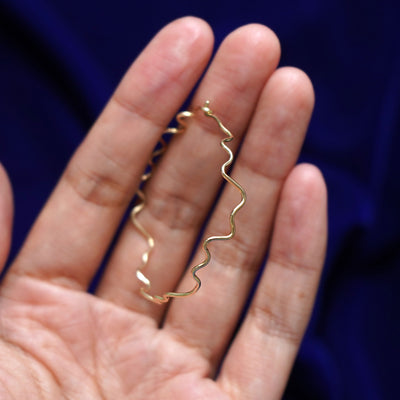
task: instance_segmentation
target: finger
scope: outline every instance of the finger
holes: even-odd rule
[[[175,301],[170,308],[166,321],[166,328],[193,347],[198,347],[216,368],[236,327],[237,322],[264,257],[267,250],[277,204],[283,182],[296,162],[308,124],[314,103],[313,88],[307,76],[300,70],[293,68],[283,68],[276,71],[270,79],[263,93],[235,165],[232,175],[247,191],[247,202],[237,215],[236,220],[237,229],[235,237],[231,241],[215,242],[210,245],[211,264],[198,273],[203,282],[200,292],[185,301]],[[229,184],[224,192],[205,232],[205,237],[229,233],[228,217],[235,205],[241,200],[236,190]],[[187,274],[180,287],[183,290],[193,285],[191,276]],[[199,262],[205,255],[200,248],[195,261]]]
[[[221,133],[215,123],[198,113],[185,133],[174,141],[162,160],[155,174],[146,189],[147,205],[139,217],[141,222],[154,237],[156,245],[145,272],[152,282],[152,293],[159,294],[175,289],[190,255],[199,231],[214,200],[221,182],[220,165],[226,160],[226,154],[219,145]],[[202,105],[206,99],[211,99],[213,111],[227,120],[237,135],[237,139],[233,144],[233,149],[238,146],[255,107],[261,91],[277,64],[280,56],[279,43],[275,35],[266,27],[259,25],[250,25],[238,29],[228,36],[221,46],[194,98],[194,106]],[[140,282],[134,278],[134,259],[139,266],[146,243],[129,222],[108,266],[98,294],[136,311],[151,315],[156,319],[161,317],[164,309],[149,303],[140,294]]]
[[[322,267],[325,251],[327,231],[326,190],[323,178],[318,170],[310,165],[299,165],[290,175],[283,190],[276,220],[268,263],[247,316],[223,364],[218,383],[232,398],[241,400],[263,398],[280,400],[311,313]]]
[[[25,274],[75,288],[86,288],[108,247],[123,214],[136,188],[151,152],[165,126],[187,96],[208,62],[212,46],[212,34],[207,24],[198,19],[189,17],[175,21],[162,30],[152,41],[130,68],[102,114],[70,162],[62,178],[34,226],[11,272],[16,275]]]
[[[13,206],[12,191],[11,186],[4,167],[0,163],[0,245],[0,273],[4,267],[8,257],[10,249],[11,243],[12,234],[13,212]]]

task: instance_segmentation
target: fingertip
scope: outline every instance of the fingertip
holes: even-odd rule
[[[307,197],[314,196],[326,201],[327,195],[327,190],[325,180],[323,175],[320,169],[316,166],[312,164],[308,163],[301,163],[294,168],[288,178],[289,182],[293,181],[298,186],[298,190],[305,194]]]
[[[7,221],[10,220],[11,222],[13,215],[13,200],[11,184],[6,171],[2,163],[0,161],[0,209],[2,212],[0,215],[0,219],[1,218],[7,217]],[[9,211],[6,213],[3,211]]]
[[[245,48],[252,50],[247,57],[250,57],[252,62],[259,64],[259,69],[275,69],[279,62],[281,54],[281,49],[280,42],[276,34],[271,29],[264,25],[255,23],[251,23],[240,27],[233,31],[224,41],[226,45],[230,46]]]
[[[277,80],[281,88],[281,92],[285,92],[288,99],[294,99],[299,110],[307,114],[311,115],[315,102],[315,95],[312,82],[309,76],[302,70],[296,67],[287,66],[279,68],[271,78],[272,81]]]
[[[1,242],[0,251],[0,268],[1,270],[4,266],[8,256],[11,244],[12,223],[13,219],[13,201],[11,185],[7,174],[2,164],[0,162],[0,244]]]
[[[214,110],[222,120],[233,120],[232,115],[243,115],[245,109],[252,113],[261,92],[266,83],[277,67],[280,56],[280,44],[275,34],[268,28],[260,24],[250,24],[239,27],[229,34],[221,43],[193,100],[193,104],[202,104],[206,98],[212,100]]]
[[[173,102],[166,102],[166,106],[171,105],[170,109],[172,113],[176,111],[197,82],[209,62],[212,52],[214,41],[212,30],[208,24],[200,18],[192,17],[183,17],[172,22],[161,29],[149,43],[128,70],[114,94],[114,99],[129,110],[145,114],[148,118],[148,109],[153,110],[155,102],[159,104],[164,104],[163,97],[173,98]],[[164,117],[159,125],[165,125]],[[166,121],[170,121],[171,115],[167,116]]]
[[[213,32],[211,26],[204,19],[197,17],[188,15],[190,16],[186,16],[176,19],[166,26],[171,27],[179,29],[192,35],[196,37],[203,37],[207,39],[214,39]]]
[[[292,214],[294,219],[304,222],[305,218],[317,219],[320,221],[322,216],[326,213],[327,195],[327,191],[325,181],[321,171],[314,165],[307,163],[303,163],[296,166],[291,172],[285,182],[281,198],[290,204]]]
[[[277,235],[279,246],[284,246],[278,251],[296,259],[303,260],[301,264],[318,265],[319,268],[324,258],[327,236],[327,191],[325,182],[322,173],[316,166],[307,163],[296,166],[291,172],[286,180],[282,191],[280,204],[277,217]]]
[[[291,67],[283,67],[275,70],[267,82],[261,94],[257,109],[252,121],[251,128],[260,134],[249,135],[245,139],[253,141],[253,146],[263,146],[265,155],[259,164],[259,170],[264,170],[266,175],[276,180],[285,180],[296,162],[307,131],[314,104],[314,90],[310,79],[302,70]]]
[[[171,22],[162,29],[160,33],[169,35],[178,36],[182,38],[190,44],[193,55],[196,55],[196,53],[205,54],[210,58],[214,44],[214,35],[211,26],[203,19],[193,16],[184,16]]]

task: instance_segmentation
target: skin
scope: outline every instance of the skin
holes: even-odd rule
[[[130,68],[84,141],[74,154],[1,285],[0,298],[0,399],[219,399],[279,399],[282,395],[312,310],[324,257],[326,241],[326,189],[322,175],[316,167],[306,164],[295,166],[314,104],[313,88],[308,77],[300,70],[288,67],[276,69],[281,54],[278,39],[268,28],[255,24],[241,27],[227,37],[210,63],[213,40],[212,32],[204,21],[190,17],[174,21],[158,33]],[[237,234],[233,240],[211,244],[212,263],[198,274],[204,285],[196,295],[159,306],[141,298],[134,270],[147,244],[130,222],[126,224],[107,263],[107,267],[95,294],[86,291],[104,256],[139,183],[142,172],[159,137],[210,64],[192,100],[194,108],[210,100],[212,109],[236,137],[230,146],[235,152],[241,144],[231,175],[247,189],[248,203],[237,215]],[[218,146],[222,134],[209,119],[196,114],[185,133],[173,140],[146,189],[149,201],[139,220],[155,237],[156,247],[145,273],[152,278],[154,292],[159,294],[171,290],[189,290],[193,280],[183,272],[206,220],[205,234],[227,234],[229,210],[238,202],[238,192],[227,186],[216,201],[222,180],[217,171],[227,154]],[[10,247],[13,211],[11,190],[5,171],[0,167],[0,261],[3,267]],[[202,260],[202,252],[197,249],[193,260]],[[255,294],[246,308],[253,287]]]

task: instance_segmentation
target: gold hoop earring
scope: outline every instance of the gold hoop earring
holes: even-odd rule
[[[151,235],[137,220],[137,215],[142,211],[146,204],[146,196],[141,186],[136,194],[139,199],[139,203],[132,208],[131,215],[131,221],[138,230],[147,241],[148,247],[146,251],[142,254],[142,265],[137,269],[136,274],[137,278],[143,285],[140,290],[141,294],[148,300],[158,304],[166,303],[171,298],[177,298],[188,297],[196,293],[201,288],[201,281],[197,274],[198,271],[208,265],[211,259],[211,254],[208,248],[208,244],[213,241],[222,240],[228,240],[233,238],[236,232],[235,217],[236,213],[243,207],[246,201],[246,193],[242,186],[226,173],[226,169],[233,163],[234,159],[232,151],[226,144],[235,138],[232,134],[222,123],[210,108],[210,102],[206,101],[203,107],[200,108],[206,117],[209,117],[215,120],[219,128],[226,136],[221,140],[220,145],[228,154],[229,158],[221,167],[220,171],[223,178],[240,192],[241,196],[241,201],[231,212],[229,216],[229,221],[231,230],[229,234],[217,236],[210,236],[204,240],[202,246],[206,256],[202,262],[192,267],[191,272],[192,277],[195,283],[191,290],[182,292],[167,292],[161,295],[151,294],[151,282],[147,276],[143,272],[148,263],[150,255],[155,245],[154,239]],[[176,118],[178,124],[177,128],[167,128],[163,134],[180,134],[185,132],[187,123],[187,119],[192,117],[194,113],[189,111],[185,111],[178,114]],[[153,152],[148,167],[148,171],[142,175],[141,184],[143,184],[149,180],[152,175],[152,171],[157,158],[163,154],[166,150],[166,143],[162,138],[160,142],[160,147]]]

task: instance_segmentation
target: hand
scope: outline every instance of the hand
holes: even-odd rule
[[[134,275],[147,244],[130,222],[126,224],[107,263],[103,277],[94,295],[85,292],[100,265],[135,192],[151,153],[161,134],[203,73],[211,55],[213,34],[203,21],[189,17],[172,22],[157,35],[129,69],[104,111],[72,158],[0,287],[0,399],[187,399],[277,399],[281,397],[311,312],[324,256],[326,236],[326,191],[321,173],[311,165],[295,165],[313,107],[313,89],[306,75],[295,68],[276,68],[280,53],[278,40],[268,28],[258,25],[242,26],[225,39],[191,100],[194,107],[210,99],[213,110],[236,137],[229,147],[236,149],[242,143],[232,175],[247,189],[248,202],[236,217],[237,233],[232,241],[212,243],[212,263],[199,273],[203,283],[199,292],[190,298],[172,300],[168,305],[155,305],[140,296],[140,284]],[[225,234],[229,228],[228,215],[238,200],[237,192],[227,186],[213,208],[222,179],[218,171],[227,154],[218,146],[222,135],[213,123],[199,117],[192,122],[185,133],[173,140],[147,187],[148,204],[138,218],[155,237],[156,245],[145,273],[152,277],[154,293],[190,289],[193,284],[190,274],[183,274],[204,222],[206,234]],[[0,260],[3,266],[9,250],[12,214],[11,192],[5,173],[0,169]],[[257,285],[255,294],[242,322],[241,317],[255,281]],[[262,276],[257,281],[267,250],[269,254]],[[203,253],[198,249],[194,258],[201,259]]]

